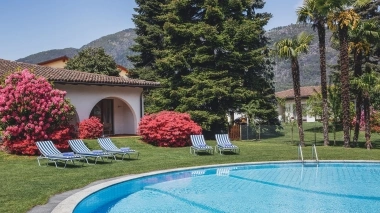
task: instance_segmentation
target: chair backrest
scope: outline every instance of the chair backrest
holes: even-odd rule
[[[119,150],[119,148],[115,146],[113,142],[112,142],[110,138],[99,138],[97,139],[99,144],[102,148],[102,149],[107,150]]]
[[[216,141],[218,145],[231,145],[232,143],[230,141],[228,134],[215,134]]]
[[[38,148],[42,155],[47,156],[60,155],[62,154],[54,145],[52,141],[37,141],[36,144]]]
[[[74,140],[69,140],[68,142],[72,150],[76,153],[89,153],[92,151],[84,144],[83,140],[79,139],[72,139]]]
[[[191,141],[193,146],[197,147],[201,146],[205,146],[207,145],[206,143],[203,135],[190,135]]]

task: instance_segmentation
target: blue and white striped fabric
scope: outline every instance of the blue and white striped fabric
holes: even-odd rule
[[[208,149],[206,148],[212,148],[212,147],[207,145],[206,143],[203,135],[190,135],[192,144],[195,147]]]
[[[229,139],[228,134],[216,134],[215,136],[217,143],[217,145],[222,147],[225,148],[237,148],[237,146],[232,144]]]
[[[37,140],[36,145],[39,150],[41,154],[37,159],[39,166],[41,166],[40,161],[42,159],[47,159],[51,162],[55,163],[56,168],[58,168],[57,161],[64,161],[65,163],[64,167],[62,168],[65,168],[68,161],[71,161],[74,165],[74,160],[80,160],[85,159],[81,156],[64,154],[57,149],[54,145],[52,141],[38,141]]]
[[[238,146],[232,144],[230,141],[228,134],[216,134],[215,136],[217,144],[216,149],[218,149],[221,155],[222,150],[223,151],[232,151],[236,153],[240,152],[240,150]]]
[[[122,160],[127,153],[130,158],[130,154],[134,153],[137,154],[137,159],[139,155],[138,151],[131,149],[123,149],[123,150],[119,148],[112,142],[110,138],[98,138],[97,141],[100,146],[104,151],[109,153],[118,154],[122,155]],[[116,161],[116,158],[115,159]]]
[[[72,139],[74,140],[69,140],[68,142],[71,148],[75,153],[83,155],[108,155],[108,153],[106,153],[101,150],[92,151],[87,147],[83,141],[84,140],[78,139]]]
[[[213,148],[212,147],[207,145],[206,143],[203,135],[190,135],[190,137],[192,145],[190,148],[190,153],[196,154],[195,153],[198,151],[206,151],[210,153],[213,152]]]
[[[54,145],[52,141],[37,141],[36,144],[39,150],[43,156],[48,157],[66,158],[73,158],[76,156],[63,156],[63,155]]]

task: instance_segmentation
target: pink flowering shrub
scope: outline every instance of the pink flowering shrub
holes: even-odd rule
[[[142,140],[147,143],[157,146],[164,147],[181,147],[190,145],[190,134],[201,134],[202,130],[200,126],[190,119],[190,115],[186,113],[181,113],[170,111],[163,111],[156,114],[145,115],[141,120],[139,124],[138,130],[138,134],[142,136]]]
[[[9,152],[17,154],[35,155],[39,152],[34,142],[41,140],[52,140],[58,148],[64,149],[68,148],[67,140],[75,136],[74,129],[69,123],[68,117],[74,114],[74,108],[65,98],[66,92],[52,88],[52,86],[45,78],[36,76],[26,69],[11,74],[5,78],[5,82],[0,87],[0,128],[4,130],[4,146]]]
[[[84,139],[91,139],[101,137],[103,132],[103,126],[99,118],[93,116],[88,119],[86,119],[79,123],[79,130],[78,128],[79,134],[79,138]]]

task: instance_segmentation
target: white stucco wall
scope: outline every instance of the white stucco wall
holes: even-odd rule
[[[285,104],[285,108],[284,111],[280,108],[282,107],[278,107],[279,116],[284,115],[285,117],[285,121],[287,121],[292,118],[295,119],[296,119],[295,108],[295,104],[294,100],[286,100]],[[315,120],[316,120],[314,116],[308,115],[305,116],[305,112],[303,111],[304,116],[302,117],[307,120],[305,121],[308,122],[315,122]],[[301,100],[301,104],[304,105],[306,105],[306,100]],[[281,118],[282,120],[282,117]]]
[[[114,134],[136,134],[137,126],[142,114],[140,106],[140,99],[143,89],[132,87],[105,86],[83,85],[55,84],[54,87],[67,92],[66,98],[69,98],[71,103],[75,106],[79,121],[86,119],[88,119],[92,109],[100,100],[108,98],[114,100]]]

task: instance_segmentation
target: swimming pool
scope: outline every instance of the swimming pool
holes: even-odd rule
[[[268,163],[244,165],[236,165],[179,171],[141,177],[109,186],[88,196],[76,205],[74,212],[107,212],[111,213],[122,212],[380,212],[380,163],[340,163],[336,162],[303,164],[299,163],[278,163]]]

